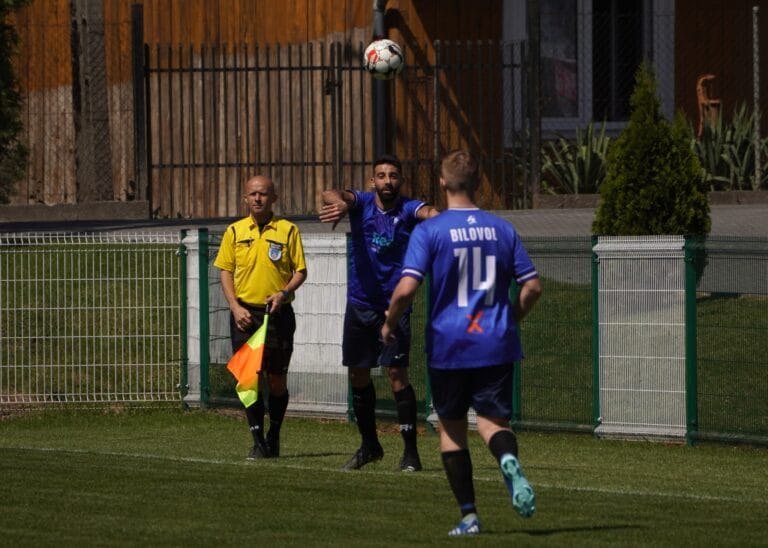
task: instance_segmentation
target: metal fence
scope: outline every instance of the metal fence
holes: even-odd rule
[[[328,41],[278,46],[211,42],[204,46],[160,45],[155,34],[144,56],[143,7],[137,2],[130,11],[125,3],[35,0],[16,22],[22,43],[18,66],[23,98],[24,142],[30,146],[29,171],[11,199],[14,204],[61,204],[113,199],[117,201],[146,200],[148,175],[154,216],[235,216],[237,185],[250,168],[269,169],[287,188],[280,206],[285,214],[311,212],[317,185],[332,181],[364,182],[360,169],[370,159],[371,129],[371,87],[357,60],[371,33],[364,29],[349,29],[343,34],[320,32]],[[625,127],[636,67],[645,56],[655,63],[662,112],[670,117],[680,109],[695,128],[708,113],[722,113],[727,121],[742,104],[760,120],[760,77],[768,58],[760,53],[768,18],[757,2],[652,2],[640,0],[543,0],[539,2],[504,2],[498,30],[481,42],[447,32],[453,25],[436,24],[432,33],[408,27],[417,8],[400,20],[398,31],[408,36],[407,67],[397,80],[400,90],[388,106],[400,124],[391,133],[410,155],[407,174],[413,180],[433,180],[432,164],[457,135],[482,146],[486,173],[497,172],[486,183],[488,209],[528,207],[530,200],[525,182],[539,181],[541,143],[560,134],[572,139],[575,129],[605,120],[613,137]],[[212,2],[194,6],[202,20],[224,8]],[[147,173],[145,147],[150,146],[154,173]],[[438,10],[435,15],[448,21],[460,11]],[[160,11],[170,18],[179,5]],[[521,146],[536,156],[529,164]],[[527,67],[540,78],[526,78]],[[160,18],[152,25],[175,24]],[[520,174],[521,162],[532,173]]]
[[[255,173],[267,174],[280,185],[276,210],[285,215],[301,215],[319,210],[321,190],[334,187],[357,188],[366,185],[377,148],[373,138],[383,124],[387,140],[380,149],[400,155],[409,194],[435,202],[434,163],[447,150],[462,147],[472,150],[481,162],[483,177],[478,195],[481,205],[492,209],[523,208],[530,199],[524,166],[529,165],[524,113],[523,42],[435,42],[435,62],[410,65],[378,95],[372,79],[358,63],[366,44],[362,39],[287,45],[160,46],[147,50],[145,62],[149,196],[154,217],[233,217],[242,213],[241,184]],[[377,102],[381,100],[386,114],[381,121],[374,118]]]
[[[619,243],[604,244],[581,238],[526,238],[527,248],[542,277],[545,295],[521,326],[526,357],[517,374],[514,422],[520,428],[593,431],[609,434],[768,442],[768,239],[709,238],[697,247],[685,245],[685,251],[629,249],[619,267]],[[119,235],[4,234],[0,238],[0,412],[27,406],[176,402],[192,405],[239,405],[225,364],[231,355],[227,308],[220,289],[218,270],[212,267],[220,236],[203,230],[179,235]],[[293,414],[345,416],[348,412],[346,371],[341,366],[340,346],[346,285],[346,234],[304,234],[310,276],[295,300],[298,327],[289,385]],[[412,377],[425,418],[430,410],[423,341],[427,305],[420,294],[413,315]],[[375,374],[379,413],[393,414],[386,375]],[[681,247],[682,238],[664,244]],[[666,274],[653,270],[664,265]]]
[[[177,236],[145,234],[128,235],[112,234],[2,234],[0,238],[0,411],[31,404],[140,403],[178,401],[181,369],[180,296],[180,266]]]
[[[288,386],[291,395],[290,412],[312,415],[344,415],[347,410],[347,387],[346,370],[341,367],[341,333],[345,303],[347,270],[346,263],[347,240],[345,234],[307,234],[302,237],[306,261],[311,274],[302,286],[293,305],[298,320]],[[220,285],[219,271],[213,265],[221,240],[221,233],[207,234],[201,232],[201,238],[208,237],[209,244],[207,257],[209,313],[209,377],[207,385],[208,402],[214,405],[229,405],[238,402],[231,375],[225,367],[232,354],[230,335],[230,313]]]
[[[768,436],[768,240],[760,238],[734,238],[709,238],[704,246],[706,263],[697,284],[698,295],[696,317],[697,343],[697,377],[698,428],[700,437],[721,439]]]

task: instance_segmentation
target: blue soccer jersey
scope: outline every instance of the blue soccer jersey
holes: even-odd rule
[[[384,212],[376,204],[375,193],[349,190],[355,197],[355,202],[348,212],[351,229],[351,242],[347,297],[348,301],[356,305],[383,311],[388,307],[390,297],[400,276],[403,259],[410,235],[418,222],[416,212],[426,203],[418,200],[401,197],[396,206]]]
[[[539,276],[513,226],[503,219],[480,209],[457,208],[448,210],[420,224],[413,232],[404,261],[403,274],[421,280],[430,274],[430,318],[426,331],[426,348],[429,367],[441,369],[473,368],[508,363],[521,359],[523,355],[515,316],[514,303],[510,301],[509,292],[513,282],[521,283]]]

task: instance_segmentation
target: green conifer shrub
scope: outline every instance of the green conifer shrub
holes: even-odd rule
[[[649,63],[644,60],[636,74],[635,88],[630,100],[631,112],[629,123],[609,149],[606,161],[606,178],[600,187],[600,200],[592,227],[593,233],[600,235],[706,235],[710,229],[710,216],[702,167],[694,150],[694,139],[686,121],[679,114],[671,124],[662,116],[660,101],[657,96],[655,76]]]

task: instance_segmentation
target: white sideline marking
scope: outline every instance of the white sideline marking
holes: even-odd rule
[[[599,493],[612,495],[660,497],[701,501],[748,503],[767,504],[768,499],[742,498],[744,497],[704,495],[692,493],[667,492],[659,491],[644,491],[590,487],[569,486],[560,484],[551,484],[540,482],[533,482],[534,488],[540,488],[567,491]],[[4,446],[0,449],[12,449],[30,451],[87,454],[159,460],[163,461],[235,466],[254,466],[254,462],[245,460],[237,461],[188,457],[180,457],[141,453],[132,453],[79,449],[69,449],[38,447],[14,447]],[[342,471],[338,468],[310,466],[286,463],[283,459],[272,459],[258,462],[262,465],[298,470],[319,471],[354,475],[354,472]],[[444,474],[440,473],[420,472],[415,476],[444,479]],[[373,474],[380,475],[394,475],[401,476],[405,473],[399,471],[378,470]],[[498,479],[475,477],[475,481],[486,482],[497,482]],[[367,475],[371,473],[370,469],[366,471]]]

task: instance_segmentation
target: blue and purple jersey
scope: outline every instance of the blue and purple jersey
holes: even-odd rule
[[[477,208],[457,208],[447,210],[417,226],[411,237],[401,274],[421,280],[430,274],[430,316],[426,331],[426,347],[429,367],[441,369],[471,368],[504,364],[519,360],[523,356],[513,303],[510,299],[510,288],[514,282],[519,284],[539,276],[513,226],[504,219]]]
[[[411,233],[419,221],[416,213],[426,202],[401,196],[396,206],[386,211],[381,210],[376,204],[375,193],[349,190],[355,197],[355,202],[348,212],[351,229],[351,245],[347,295],[348,301],[356,305],[382,311],[387,309],[392,292],[400,277],[405,252]]]

